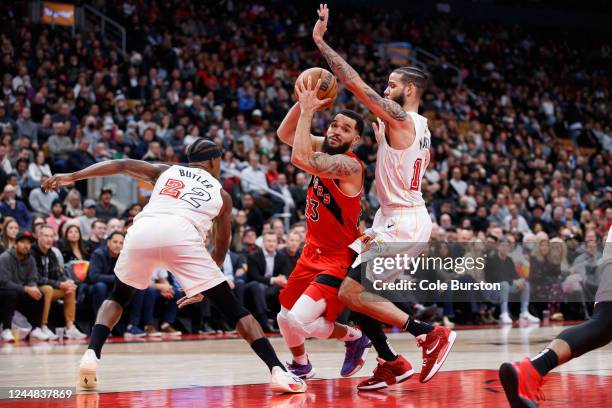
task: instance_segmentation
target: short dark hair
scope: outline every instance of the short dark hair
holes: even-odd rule
[[[113,231],[107,238],[107,242],[111,240],[115,235],[119,235],[125,238],[125,234],[119,231]]]
[[[106,227],[106,223],[103,220],[99,219],[94,220],[91,224],[91,227],[92,229],[95,228],[96,223],[101,223],[105,225]]]
[[[219,157],[222,155],[221,151],[217,145],[213,140],[207,138],[201,137],[187,147],[186,153],[189,163],[193,163],[198,162],[211,160],[212,158]]]
[[[361,136],[363,132],[365,126],[363,117],[358,113],[352,110],[346,109],[345,109],[337,113],[348,117],[355,120],[356,121],[355,128],[358,134]]]
[[[395,69],[393,72],[400,74],[402,77],[402,82],[407,83],[412,83],[423,92],[425,90],[426,90],[429,83],[430,77],[428,73],[424,71],[419,68],[410,66],[406,66]]]

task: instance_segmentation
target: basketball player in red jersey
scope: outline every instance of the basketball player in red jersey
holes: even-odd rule
[[[351,111],[343,111],[336,115],[328,128],[325,138],[313,136],[310,132],[314,112],[329,101],[319,100],[316,95],[321,83],[312,84],[310,78],[306,87],[300,80],[295,90],[299,101],[289,112],[278,130],[281,140],[293,146],[292,163],[313,176],[307,192],[307,206],[305,214],[307,219],[306,244],[297,264],[280,296],[281,310],[277,317],[280,330],[293,355],[293,362],[287,366],[292,373],[305,379],[314,376],[314,370],[305,352],[304,341],[310,337],[325,339],[332,338],[347,341],[353,341],[361,337],[361,331],[335,322],[345,307],[338,299],[338,290],[355,256],[347,246],[359,237],[358,223],[361,210],[361,197],[364,179],[364,167],[352,151],[353,146],[359,141],[363,126],[362,117]]]
[[[345,86],[351,92],[379,118],[379,125],[373,124],[379,145],[377,154],[376,175],[376,185],[381,206],[365,239],[368,244],[363,250],[357,241],[358,258],[341,286],[339,297],[352,310],[361,314],[358,319],[363,332],[371,340],[379,355],[379,364],[372,377],[358,385],[359,389],[368,390],[380,389],[408,379],[413,373],[411,365],[403,357],[396,355],[390,347],[378,321],[397,326],[417,337],[417,345],[422,348],[423,363],[420,378],[420,382],[427,382],[439,371],[457,335],[446,327],[435,327],[414,319],[391,302],[379,297],[374,301],[368,296],[362,283],[360,263],[381,255],[390,255],[402,245],[400,252],[417,257],[424,243],[429,241],[432,223],[420,191],[421,179],[429,161],[430,136],[426,118],[418,114],[420,99],[428,80],[427,74],[418,68],[404,67],[395,70],[389,75],[388,85],[383,98],[362,80],[357,72],[335,51],[323,39],[329,16],[327,5],[321,5],[318,11],[319,17],[313,30],[313,40],[329,64],[333,72]],[[355,349],[347,346],[347,363],[351,356],[359,356],[365,342],[355,342]],[[358,357],[354,368],[345,370],[352,374],[357,371],[363,363]]]

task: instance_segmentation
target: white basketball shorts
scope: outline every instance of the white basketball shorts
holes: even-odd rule
[[[195,228],[185,220],[176,221],[178,217],[172,217],[172,220],[158,220],[154,222],[146,219],[138,220],[129,230],[122,250],[115,266],[115,274],[122,282],[138,289],[144,289],[148,287],[153,272],[158,269],[165,269],[171,272],[185,292],[190,297],[218,285],[227,279],[205,248],[202,238]]]

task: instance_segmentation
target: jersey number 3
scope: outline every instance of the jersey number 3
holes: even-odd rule
[[[305,214],[311,221],[316,222],[319,220],[319,214],[318,209],[319,203],[317,200],[311,199],[307,199],[306,202],[306,212]]]

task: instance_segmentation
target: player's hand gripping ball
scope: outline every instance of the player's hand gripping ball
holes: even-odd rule
[[[316,110],[323,110],[329,108],[334,102],[337,96],[338,90],[338,83],[335,76],[327,70],[319,67],[315,67],[304,71],[300,74],[296,81],[296,85],[301,82],[305,89],[308,85],[308,79],[310,76],[312,85],[316,84],[319,79],[321,79],[320,87],[316,97],[321,100],[330,98],[329,102],[321,106]]]

